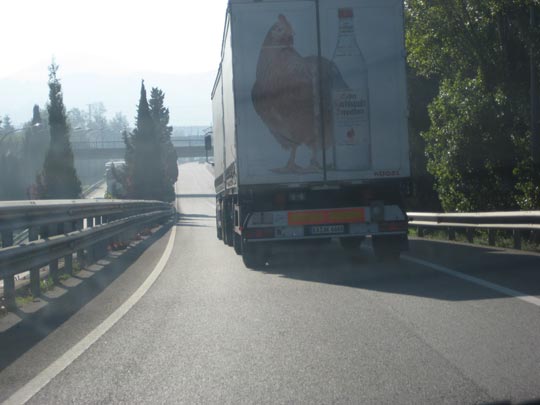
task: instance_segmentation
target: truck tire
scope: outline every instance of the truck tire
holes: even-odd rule
[[[364,239],[364,237],[348,237],[344,238],[340,238],[339,240],[341,245],[343,249],[348,250],[354,250],[359,248]]]
[[[265,264],[265,258],[263,249],[255,243],[243,243],[242,248],[242,257],[244,265],[248,268],[253,269],[257,269],[263,267]]]
[[[216,217],[215,215],[216,221],[216,225],[217,239],[222,241],[223,237],[222,227],[219,226],[219,223],[222,218],[221,214],[221,210],[220,208],[221,204],[219,200],[216,199]]]
[[[223,232],[221,227],[216,227],[217,229],[217,238],[218,240],[222,240],[223,238],[222,232]]]
[[[220,229],[221,236],[220,240],[226,245],[227,245],[227,241],[226,224],[225,215],[222,211],[222,215],[221,220],[222,226]]]
[[[242,240],[241,235],[240,235],[235,232],[234,231],[233,242],[234,249],[237,255],[242,255]]]
[[[232,224],[227,224],[227,226],[225,230],[226,240],[226,245],[229,246],[233,247],[234,245],[234,231],[232,228]]]
[[[223,242],[228,246],[233,246],[234,244],[233,238],[234,234],[233,226],[228,209],[230,204],[225,204],[224,209],[222,214],[223,238]]]
[[[400,244],[402,241],[400,235],[391,235],[387,236],[372,236],[372,244],[375,255],[378,261],[384,262],[393,261],[398,261],[402,250]]]

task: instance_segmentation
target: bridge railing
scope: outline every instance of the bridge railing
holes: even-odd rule
[[[488,236],[488,244],[493,247],[496,242],[497,231],[504,230],[512,233],[513,245],[514,249],[521,249],[522,245],[522,235],[523,231],[531,231],[540,232],[540,211],[520,211],[516,212],[497,212],[475,213],[432,213],[408,212],[409,226],[417,229],[417,233],[419,237],[423,237],[426,229],[431,228],[446,230],[449,240],[455,240],[456,236],[456,230],[464,230],[467,240],[473,244],[475,230],[487,230]]]
[[[119,140],[114,141],[98,140],[91,141],[76,141],[72,142],[72,148],[75,150],[98,149],[124,149],[125,145],[123,141]],[[205,144],[204,137],[176,137],[171,139],[173,145],[177,147],[185,147],[204,146]]]
[[[155,201],[101,200],[51,200],[47,201],[18,201],[0,202],[0,231],[1,237],[0,260],[0,277],[3,281],[3,293],[4,305],[9,309],[15,308],[15,277],[22,273],[30,273],[30,290],[33,296],[40,296],[40,268],[48,266],[50,278],[57,284],[60,272],[71,274],[73,270],[73,261],[74,255],[80,265],[90,264],[106,254],[108,246],[113,242],[129,240],[141,229],[151,224],[168,221],[174,214],[175,210],[171,204]],[[28,229],[28,242],[14,245],[14,234],[21,229]]]

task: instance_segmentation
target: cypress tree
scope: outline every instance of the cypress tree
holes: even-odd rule
[[[64,104],[61,83],[57,76],[58,68],[54,61],[49,68],[49,101],[47,108],[49,119],[50,140],[49,147],[45,160],[41,174],[37,176],[38,193],[38,197],[44,199],[72,199],[79,198],[82,192],[80,180],[78,179],[74,164],[74,159],[69,137],[69,127],[67,121],[66,110]]]
[[[174,201],[175,197],[174,184],[176,183],[178,175],[177,154],[171,139],[172,127],[168,125],[170,117],[169,110],[164,104],[164,99],[165,95],[163,91],[158,88],[152,88],[149,104],[150,111],[154,124],[157,136],[160,142],[161,156],[166,182],[166,188],[165,192],[167,201]]]
[[[123,179],[123,186],[125,191],[125,195],[130,197],[133,196],[133,179],[134,157],[134,149],[132,140],[130,135],[127,130],[122,130],[122,138],[125,145],[124,162],[125,160],[125,175]]]
[[[136,199],[157,200],[166,200],[166,184],[163,167],[161,159],[161,152],[160,143],[156,133],[156,129],[152,119],[143,80],[141,86],[141,92],[137,112],[136,126],[131,137],[133,149],[132,188],[131,197]]]
[[[38,105],[34,105],[30,124],[25,131],[23,148],[22,153],[23,166],[22,168],[24,183],[26,187],[29,187],[35,180],[37,173],[39,173],[42,167],[48,148],[48,135],[44,127],[40,109]],[[34,193],[30,189],[28,192],[32,197]]]
[[[3,129],[5,133],[15,130],[14,126],[12,125],[10,116],[6,114],[1,122],[2,124],[3,122]]]

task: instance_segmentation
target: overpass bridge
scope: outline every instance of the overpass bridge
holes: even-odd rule
[[[75,160],[112,160],[124,158],[125,148],[123,141],[92,141],[90,142],[72,142],[72,147],[74,154]],[[206,156],[204,137],[177,137],[172,139],[173,144],[177,152],[179,158],[197,158]]]
[[[72,147],[74,155],[75,166],[78,174],[85,184],[91,184],[103,177],[106,163],[112,160],[123,160],[125,155],[125,145],[123,141],[107,141],[97,140],[95,141],[78,141],[72,142]],[[206,154],[204,137],[199,136],[179,137],[171,138],[179,158],[204,158]],[[208,150],[208,156],[213,155],[213,150]]]

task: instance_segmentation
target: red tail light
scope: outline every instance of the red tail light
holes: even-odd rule
[[[382,232],[398,232],[405,231],[408,229],[408,225],[407,221],[396,221],[392,222],[383,222],[379,224],[379,230]]]
[[[262,239],[273,238],[274,236],[274,228],[252,228],[250,229],[245,229],[243,233],[244,236],[248,239]]]

